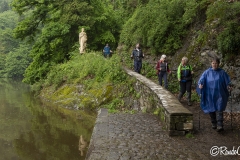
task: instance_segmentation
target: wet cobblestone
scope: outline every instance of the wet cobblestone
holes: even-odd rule
[[[113,114],[109,114],[105,113],[104,122],[96,122],[95,131],[100,125],[106,134],[107,135],[102,135],[97,132],[93,134],[91,143],[89,149],[88,157],[85,159],[92,160],[128,160],[132,159],[141,160],[166,160],[188,160],[192,159],[197,160],[201,160],[205,158],[200,155],[187,146],[178,141],[178,142],[172,137],[168,136],[166,131],[163,129],[159,120],[156,116],[144,113],[131,114],[123,113]]]

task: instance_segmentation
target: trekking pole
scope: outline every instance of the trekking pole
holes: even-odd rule
[[[199,113],[199,131],[200,129],[200,111],[201,111],[200,109],[198,115]]]
[[[199,113],[199,118],[198,116],[199,120],[199,131],[200,129],[200,115],[201,107],[200,107],[199,111],[198,115]],[[201,93],[200,95],[200,103],[201,103]],[[200,105],[201,105],[201,104],[200,104]]]
[[[199,131],[200,129],[200,118],[201,106],[201,99],[202,93],[202,89],[200,89],[200,97],[199,95],[200,99],[200,104],[199,117]]]
[[[231,118],[231,128],[233,131],[232,122],[232,98],[231,89],[230,91],[230,102],[231,114],[230,112],[231,116],[230,114]]]

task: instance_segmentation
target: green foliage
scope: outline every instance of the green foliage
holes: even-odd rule
[[[124,101],[120,99],[116,98],[112,101],[110,101],[112,102],[104,106],[105,107],[109,110],[110,113],[115,113],[119,111],[124,104]]]
[[[0,13],[0,54],[6,54],[11,51],[13,50],[11,49],[18,47],[19,40],[14,39],[13,34],[13,32],[12,34],[14,28],[17,24],[18,16],[12,11],[6,11],[2,13]]]
[[[191,100],[196,102],[200,102],[200,98],[198,94],[196,92],[192,92],[192,95]]]
[[[123,22],[122,18],[118,15],[118,12],[115,12],[112,4],[107,2],[108,1],[92,1],[91,5],[94,7],[94,18],[93,16],[94,23],[94,27],[90,28],[89,33],[91,49],[102,49],[105,44],[108,43],[111,47],[112,49],[116,48],[118,41],[121,28]],[[100,27],[95,27],[98,26]]]
[[[128,80],[128,77],[122,68],[119,56],[115,54],[109,59],[105,59],[101,53],[92,52],[81,55],[79,55],[78,50],[70,54],[72,54],[71,60],[65,63],[56,65],[52,67],[50,71],[47,75],[45,80],[41,84],[37,83],[34,85],[42,86],[42,94],[48,99],[52,99],[53,101],[57,101],[59,106],[64,106],[73,107],[74,103],[78,105],[78,108],[85,109],[94,109],[100,106],[105,106],[111,110],[117,110],[125,106],[123,105],[124,101],[122,99],[130,94],[129,91],[131,81]]]
[[[207,12],[206,11],[207,17],[207,22],[210,23],[213,21],[217,21],[216,25],[222,24],[222,25],[226,24],[230,21],[237,21],[236,17],[238,17],[240,13],[240,2],[228,3],[227,1],[221,0],[219,1],[217,1],[210,5],[209,6]]]
[[[187,26],[194,21],[192,20],[196,15],[197,8],[197,4],[194,0],[186,1],[176,0],[172,1],[164,0],[158,1],[150,0],[148,4],[137,8],[131,18],[124,24],[122,32],[120,36],[120,42],[123,43],[129,47],[139,42],[143,44],[144,47],[151,48],[151,52],[154,53],[159,54],[163,53],[167,54],[171,54],[182,46],[182,38],[186,35],[187,31]]]
[[[138,100],[141,96],[141,93],[136,93],[136,97]]]
[[[0,13],[0,60],[1,64],[0,69],[0,76],[3,77],[23,77],[23,75],[31,60],[28,55],[29,55],[29,51],[30,49],[29,45],[23,44],[25,42],[15,39],[14,40],[13,31],[14,27],[16,27],[18,21],[18,17],[17,14],[12,11],[9,10],[2,13]]]
[[[0,1],[0,13],[4,12],[8,10],[10,10],[9,4],[9,0],[8,1],[4,0],[5,1]]]
[[[210,4],[206,13],[207,15],[207,22],[210,23],[215,20],[225,21],[226,19],[225,20],[221,18],[226,17],[224,16],[228,14],[227,11],[228,13],[227,9],[229,8],[229,3],[227,3],[222,0],[220,1],[218,1],[214,2],[211,6]],[[220,18],[222,19],[217,19]]]
[[[79,55],[79,54],[75,52],[72,57],[70,61],[66,63],[55,65],[48,74],[46,81],[45,79],[45,84],[49,85],[56,84],[60,85],[65,82],[70,83],[75,82],[73,83],[78,83],[84,81],[82,80],[87,80],[88,85],[86,85],[90,88],[92,88],[91,86],[96,82],[119,82],[124,81],[125,78],[126,80],[126,74],[122,71],[121,66],[120,60],[118,56],[114,55],[109,59],[105,59],[101,54],[102,53],[94,53],[96,52],[87,53],[83,55]]]
[[[159,115],[161,111],[161,108],[156,108],[154,112],[152,113],[155,115]]]
[[[188,133],[184,136],[187,138],[194,138],[194,135],[192,133]]]
[[[112,5],[105,1],[95,0],[97,1],[88,1],[80,0],[66,1],[44,0],[40,1],[36,0],[27,0],[25,1],[13,0],[12,6],[16,12],[22,15],[22,21],[19,23],[14,32],[17,38],[27,39],[35,42],[31,53],[33,61],[26,71],[25,75],[24,82],[33,84],[45,78],[51,67],[55,65],[69,60],[70,56],[68,53],[76,49],[76,44],[78,44],[78,34],[83,26],[88,36],[88,50],[94,49],[95,50],[103,48],[103,44],[108,43],[114,46],[117,44],[122,22],[116,12],[114,12]],[[31,12],[29,12],[29,8],[32,8]]]
[[[0,54],[0,77],[5,77],[3,75],[5,74],[5,70],[4,72],[5,67],[6,55]]]
[[[175,72],[173,72],[169,74],[168,79],[168,83],[169,81],[168,86],[168,90],[173,93],[179,93],[180,87],[179,89],[180,85],[179,87],[179,82],[177,77],[177,73]]]
[[[66,24],[66,25],[59,23],[51,23],[45,27],[46,28],[42,29],[42,34],[40,38],[39,36],[33,47],[30,54],[32,56],[33,60],[33,61],[27,69],[24,76],[25,76],[24,81],[24,82],[32,84],[39,81],[41,79],[45,78],[46,75],[52,66],[58,63],[62,63],[65,60],[69,58],[68,50],[70,50],[69,47],[70,47],[68,43],[65,43],[64,37],[69,33],[70,26]],[[67,48],[59,48],[58,49],[59,45],[65,46]],[[56,37],[53,40],[52,37]]]
[[[20,22],[15,30],[15,36],[22,39],[28,37],[30,40],[35,38],[36,40],[32,50],[31,49],[31,54],[33,61],[26,71],[25,75],[24,82],[32,84],[39,81],[45,77],[51,67],[56,64],[61,63],[69,59],[70,55],[68,53],[73,49],[73,45],[77,42],[78,38],[78,27],[90,22],[91,20],[90,18],[86,18],[91,13],[92,7],[88,6],[86,2],[70,1],[66,2],[62,1],[58,2],[43,1],[44,3],[36,1],[24,1],[18,2],[18,0],[14,0],[12,4],[14,8],[19,14],[28,13],[28,15],[23,17],[23,21]],[[32,8],[34,5],[34,9],[31,13],[27,8],[31,6]]]
[[[208,34],[206,32],[198,31],[198,36],[196,42],[199,46],[205,46],[207,42],[208,36]]]
[[[125,110],[124,113],[135,114],[139,111],[133,110]]]
[[[132,14],[138,6],[145,5],[150,1],[148,0],[113,0],[115,1],[111,1],[114,11],[119,17],[118,16],[118,21],[126,22],[127,20]]]
[[[240,28],[238,23],[229,23],[227,27],[224,31],[220,33],[217,39],[218,41],[218,47],[221,53],[222,52],[224,55],[229,54],[233,54],[238,55],[240,50]]]
[[[218,31],[217,40],[217,46],[219,50],[223,55],[225,58],[227,54],[239,54],[240,48],[239,46],[240,42],[240,29],[239,27],[240,23],[238,18],[240,14],[240,2],[228,3],[225,1],[216,1],[216,2],[209,6],[209,7],[206,13],[207,15],[207,22],[210,23],[211,27],[210,28]]]
[[[29,51],[29,47],[25,46],[27,45],[23,45],[13,51],[7,54],[5,64],[5,71],[6,77],[23,77],[25,70],[28,66],[30,64],[31,60],[28,55]]]
[[[148,62],[144,61],[143,60],[142,67],[142,74],[146,76],[148,78],[155,79],[157,76],[155,68],[150,64]]]

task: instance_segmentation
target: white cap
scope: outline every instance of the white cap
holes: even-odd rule
[[[161,59],[165,59],[166,57],[166,55],[162,55],[161,58]]]

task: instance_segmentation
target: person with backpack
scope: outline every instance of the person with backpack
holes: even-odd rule
[[[188,63],[188,59],[187,57],[183,57],[181,62],[178,68],[177,72],[177,76],[180,86],[180,92],[178,96],[178,100],[181,101],[181,99],[187,90],[187,101],[189,106],[193,105],[192,104],[191,99],[192,80],[192,76],[194,72],[193,72],[192,68]]]
[[[144,58],[144,55],[140,47],[140,45],[141,44],[137,43],[135,49],[132,51],[131,58],[134,59],[134,71],[140,74],[141,73],[142,63],[142,58]]]
[[[201,100],[200,105],[204,113],[209,113],[211,120],[213,129],[217,129],[217,132],[220,132],[224,130],[223,127],[223,122],[224,118],[223,116],[223,112],[226,108],[229,96],[229,91],[232,90],[230,77],[229,76],[223,69],[219,68],[220,60],[217,58],[213,58],[211,62],[211,67],[203,72],[198,82],[198,86],[197,91],[200,96],[201,94]]]
[[[155,69],[157,70],[158,79],[159,81],[159,85],[163,86],[162,85],[162,80],[164,80],[164,86],[166,90],[168,87],[167,77],[167,73],[171,73],[170,68],[169,70],[169,66],[166,60],[166,55],[162,55],[159,61],[158,61]]]

